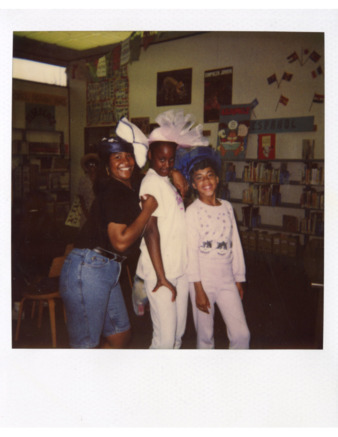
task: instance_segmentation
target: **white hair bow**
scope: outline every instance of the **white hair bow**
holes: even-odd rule
[[[148,140],[144,133],[135,125],[129,121],[126,117],[122,117],[119,122],[116,129],[116,135],[125,141],[133,145],[135,158],[137,165],[141,168],[144,166],[147,160],[148,144]]]

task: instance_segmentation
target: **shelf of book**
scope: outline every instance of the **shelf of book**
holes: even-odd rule
[[[284,237],[290,236],[292,246],[306,245],[310,238],[316,238],[323,239],[324,231],[324,159],[308,159],[302,158],[300,159],[247,159],[236,161],[222,161],[222,189],[226,199],[233,204],[242,233],[257,237],[257,242],[251,246],[258,250],[258,241],[261,233],[267,241],[267,247],[273,247],[271,239],[279,237],[285,245]],[[260,250],[265,245],[261,243]]]
[[[24,210],[24,204],[31,198],[38,198],[43,196],[45,204],[46,210],[55,221],[61,222],[70,206],[70,168],[69,149],[66,150],[64,144],[64,133],[61,131],[47,130],[28,130],[20,128],[13,128],[12,133],[12,177],[13,199],[16,203],[22,205],[22,210]]]

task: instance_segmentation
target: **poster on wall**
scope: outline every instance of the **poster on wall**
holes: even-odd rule
[[[237,105],[226,105],[220,107],[219,125],[218,132],[218,141],[217,148],[219,151],[222,158],[226,160],[241,160],[245,159],[249,129],[252,104],[239,104]]]
[[[190,104],[191,102],[192,69],[191,68],[186,69],[162,72],[157,73],[157,106],[176,105]]]
[[[114,71],[114,76],[111,78],[107,78],[94,81],[87,83],[87,126],[112,124],[118,122],[120,118],[124,116],[128,117],[128,101],[129,85],[126,67],[122,67],[121,69]]]
[[[269,159],[267,160],[275,159],[275,149],[276,145],[275,143],[276,135],[274,134],[259,134],[258,137],[258,159]]]
[[[232,66],[219,69],[205,71],[204,78],[204,123],[215,122],[219,122],[220,110],[221,105],[231,105],[232,101],[232,92],[233,70]]]

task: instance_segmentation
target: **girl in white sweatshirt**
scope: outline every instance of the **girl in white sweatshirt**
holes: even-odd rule
[[[186,213],[188,252],[188,277],[195,325],[197,333],[197,348],[214,349],[214,305],[217,304],[226,326],[231,349],[249,349],[250,333],[246,321],[241,300],[243,296],[243,289],[242,284],[245,280],[245,263],[241,244],[232,206],[229,202],[216,197],[216,192],[219,181],[217,174],[216,153],[210,148],[203,147],[201,159],[195,157],[187,166],[186,173],[192,186],[198,193],[198,197],[187,209]]]

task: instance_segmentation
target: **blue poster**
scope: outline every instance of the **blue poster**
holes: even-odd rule
[[[250,117],[252,108],[252,104],[238,104],[236,105],[231,105],[221,106],[220,111],[218,134],[217,149],[220,153],[221,157],[226,160],[241,160],[245,159],[250,122]]]

